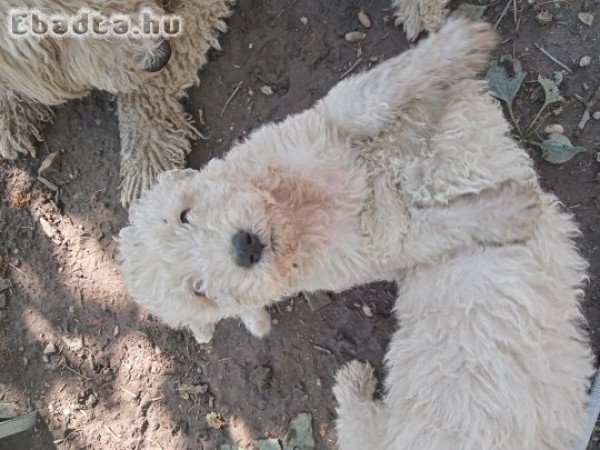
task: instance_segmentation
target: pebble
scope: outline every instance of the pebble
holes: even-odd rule
[[[564,132],[564,128],[562,125],[558,124],[552,124],[547,126],[546,126],[544,130],[546,134],[550,135],[557,134],[563,134]]]
[[[369,305],[362,305],[362,310],[363,314],[367,317],[372,317],[373,315],[373,313]]]
[[[73,314],[75,312],[75,308],[72,304],[70,307],[69,305],[69,314]]]
[[[346,42],[350,43],[354,43],[359,42],[365,39],[366,38],[366,34],[362,32],[356,31],[350,31],[345,34],[345,38]]]
[[[584,82],[582,83],[582,87],[585,91],[589,91],[590,89],[590,87],[588,83]]]
[[[303,25],[307,25],[308,21],[308,18],[304,17],[301,17],[300,20]]]
[[[273,91],[271,87],[267,85],[265,85],[260,88],[260,92],[266,96],[271,96],[273,95]]]
[[[596,120],[600,120],[600,111],[597,111],[593,113],[592,117]]]
[[[363,27],[368,29],[371,28],[371,21],[369,17],[365,12],[364,10],[360,10],[358,14],[358,19],[360,23]]]
[[[581,58],[579,62],[579,66],[582,68],[589,66],[591,62],[591,56],[587,55]]]
[[[47,355],[46,356],[55,354],[57,352],[57,348],[54,343],[50,342],[49,342],[43,351],[43,355]]]
[[[120,332],[120,329],[118,325],[117,324],[114,328],[113,332],[113,336],[116,337],[118,337]]]

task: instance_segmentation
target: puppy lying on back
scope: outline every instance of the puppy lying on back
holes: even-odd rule
[[[492,174],[486,179],[465,165],[454,175],[469,177],[452,185],[445,180],[429,179],[434,173],[422,173],[423,185],[404,179],[409,171],[417,171],[415,160],[433,157],[434,134],[449,102],[451,87],[484,69],[497,38],[487,25],[455,20],[414,48],[368,72],[342,82],[313,108],[280,123],[263,126],[245,142],[234,147],[224,160],[212,160],[203,171],[177,170],[161,174],[158,184],[131,207],[130,225],[120,232],[122,271],[133,297],[172,327],[188,326],[200,343],[210,341],[215,323],[224,317],[239,316],[252,334],[263,337],[270,329],[270,317],[263,307],[302,290],[340,291],[375,280],[394,280],[402,269],[435,262],[455,252],[483,244],[501,244],[529,239],[535,229],[540,203],[529,161],[523,156],[518,167]],[[427,183],[440,186],[439,198],[427,194]],[[444,165],[443,157],[434,163]]]

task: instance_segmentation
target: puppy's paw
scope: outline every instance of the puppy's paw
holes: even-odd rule
[[[513,181],[503,182],[498,188],[485,190],[479,196],[482,208],[486,208],[489,213],[488,220],[484,227],[488,227],[487,232],[481,228],[484,234],[480,237],[482,241],[491,241],[498,244],[513,242],[524,242],[530,238],[537,228],[542,209],[542,201],[539,193],[533,186]]]
[[[372,401],[376,389],[377,381],[374,375],[374,371],[369,363],[364,363],[354,360],[343,367],[339,370],[336,379],[336,383],[333,390],[337,400],[341,405],[348,401],[355,399],[363,401]]]
[[[215,325],[214,323],[209,324],[191,323],[187,326],[193,334],[196,341],[200,344],[206,344],[210,342],[213,336]]]
[[[251,310],[246,312],[241,315],[241,318],[245,326],[250,333],[256,337],[261,338],[266,336],[270,332],[271,328],[271,318],[269,313],[267,310],[260,308],[262,309]]]
[[[474,22],[461,17],[450,19],[437,33],[435,45],[438,46],[440,61],[450,73],[446,75],[453,78],[472,76],[486,68],[488,64],[491,52],[498,43],[498,35],[491,24],[484,22]]]

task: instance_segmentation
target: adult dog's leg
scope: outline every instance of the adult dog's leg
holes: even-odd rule
[[[353,361],[341,368],[337,375],[336,382],[333,390],[339,405],[337,410],[338,416],[336,427],[339,445],[341,450],[376,450],[374,446],[379,444],[385,433],[386,416],[383,403],[373,399],[377,382],[374,376],[372,367],[367,363],[361,363],[357,361]]]
[[[461,80],[473,77],[487,66],[489,55],[497,43],[497,35],[489,24],[472,22],[462,19],[452,19],[439,31],[420,43],[414,48],[381,64],[372,70],[352,77],[337,84],[318,106],[326,118],[343,132],[351,136],[361,138],[376,135],[392,122],[404,117],[406,118],[405,128],[416,128],[415,132],[424,133],[432,127],[432,121],[419,116],[423,111],[435,115],[434,110],[444,108],[450,87]]]
[[[11,92],[0,92],[0,157],[6,159],[15,159],[20,154],[27,154],[34,156],[36,152],[34,140],[41,141],[42,139],[41,128],[43,123],[50,121],[53,115],[51,110],[48,106],[26,100]]]
[[[423,30],[432,31],[436,30],[441,27],[446,17],[448,12],[447,8],[448,0],[392,0],[392,6],[397,25],[402,24],[405,33],[409,42],[415,39]]]

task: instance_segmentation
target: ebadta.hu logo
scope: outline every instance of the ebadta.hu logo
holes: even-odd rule
[[[177,15],[167,14],[156,14],[150,9],[143,9],[137,15],[115,14],[111,15],[94,10],[82,9],[75,14],[48,14],[36,9],[11,9],[7,17],[9,33],[13,38],[36,37],[44,37],[48,36],[86,38],[142,37],[146,36],[168,38],[177,37],[183,30],[183,18]]]

